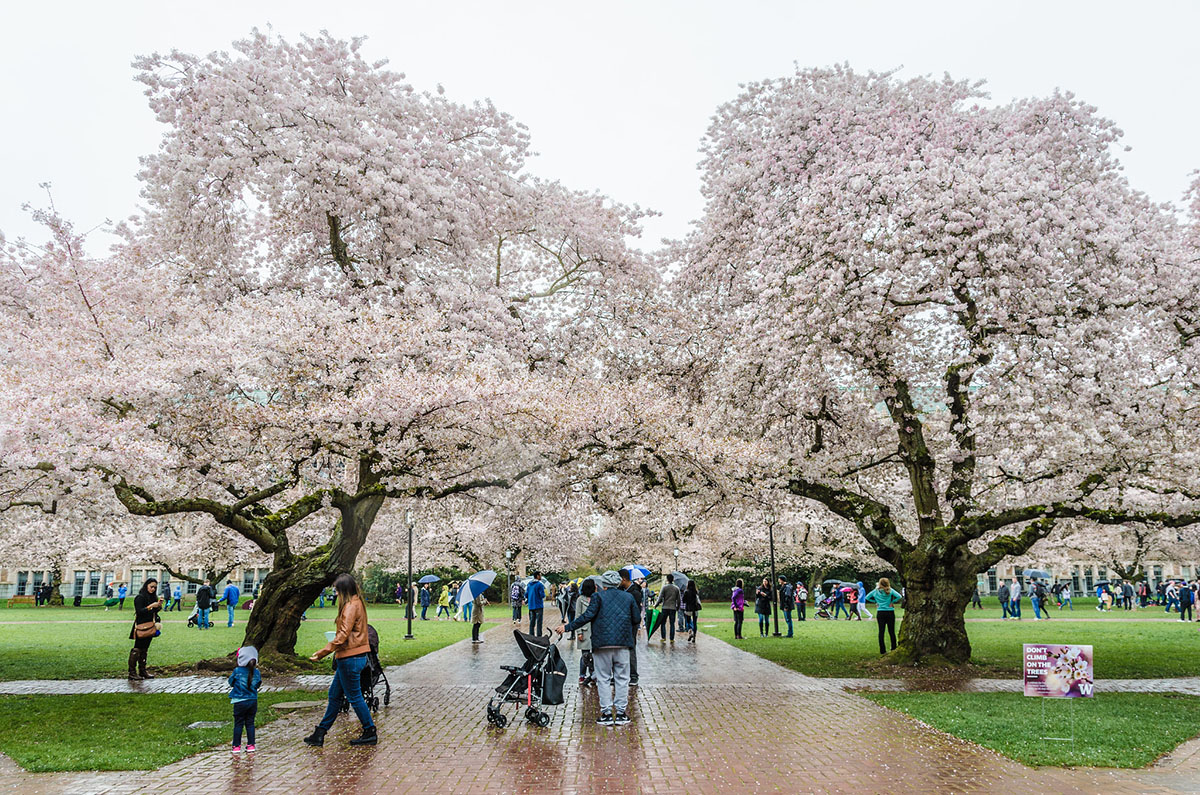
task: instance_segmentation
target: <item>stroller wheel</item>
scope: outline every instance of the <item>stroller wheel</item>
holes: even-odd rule
[[[380,705],[378,697],[373,697],[372,700],[371,707],[372,711],[378,711]]]
[[[525,718],[530,722],[536,722],[538,711],[535,707],[528,707],[525,712]]]
[[[535,722],[537,726],[541,727],[545,727],[549,725],[550,721],[550,715],[545,712],[539,712]]]
[[[213,622],[209,621],[207,625],[208,628],[213,628],[214,626]]]
[[[507,726],[508,720],[504,714],[497,712],[494,722],[496,726],[500,728],[504,728]]]

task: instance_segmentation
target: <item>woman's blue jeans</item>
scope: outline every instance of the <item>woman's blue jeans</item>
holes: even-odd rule
[[[318,725],[327,731],[331,728],[339,712],[343,695],[346,697],[364,728],[374,726],[372,717],[363,697],[361,687],[361,674],[367,663],[366,653],[334,660],[334,676],[329,688],[327,709],[324,716]]]

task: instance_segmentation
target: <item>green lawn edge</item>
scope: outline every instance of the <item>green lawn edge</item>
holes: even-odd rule
[[[1030,699],[1019,693],[998,693],[860,692],[862,696],[951,735],[973,742],[1029,766],[1143,768],[1200,733],[1200,697],[1165,693],[1108,693],[1085,699]],[[1073,713],[1075,742],[1047,740],[1042,737],[1070,737]]]
[[[108,694],[0,696],[0,751],[28,772],[54,772],[154,770],[225,743],[228,747],[232,740],[232,708],[225,694]],[[261,693],[255,727],[265,726],[281,716],[271,706],[279,702],[324,699],[324,694],[304,691]],[[219,728],[187,729],[195,721],[224,721],[230,724]]]

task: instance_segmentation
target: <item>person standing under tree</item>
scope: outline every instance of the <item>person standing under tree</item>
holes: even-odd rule
[[[510,605],[512,609],[512,623],[514,627],[521,625],[522,614],[521,615],[524,598],[519,581],[514,580],[511,585],[509,596]]]
[[[742,639],[742,628],[744,620],[744,613],[746,601],[745,596],[743,579],[737,579],[731,595],[731,607],[734,617],[734,639]]]
[[[798,620],[802,622],[806,621],[806,610],[809,593],[803,582],[798,582],[796,589],[796,603],[798,610]]]
[[[770,618],[772,597],[769,578],[764,577],[761,584],[756,588],[755,599],[755,610],[757,615],[760,633],[760,637],[767,637],[770,633]]]
[[[795,606],[795,594],[793,586],[786,581],[785,577],[781,575],[778,578],[779,600],[779,609],[783,612],[787,628],[787,633],[786,637],[793,637],[793,627],[792,612]]]
[[[427,612],[432,600],[432,594],[430,589],[430,585],[427,583],[422,585],[419,595],[419,602],[421,606],[421,613],[420,620],[424,621],[429,620],[427,617]]]
[[[135,616],[129,637],[135,643],[129,654],[128,667],[128,679],[134,681],[155,678],[147,670],[147,658],[149,645],[158,632],[159,612],[162,606],[162,602],[157,593],[157,580],[151,577],[144,582],[134,600]]]
[[[878,641],[881,655],[885,655],[887,651],[884,644],[885,628],[889,636],[891,649],[894,652],[896,648],[895,619],[894,607],[902,598],[900,593],[891,589],[890,582],[887,578],[882,578],[878,581],[877,588],[868,594],[865,601],[875,603],[877,607],[876,617],[878,629]]]

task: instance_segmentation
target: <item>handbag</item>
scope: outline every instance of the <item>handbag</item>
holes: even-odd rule
[[[155,620],[134,625],[134,634],[136,639],[141,639],[154,637],[158,628]]]

